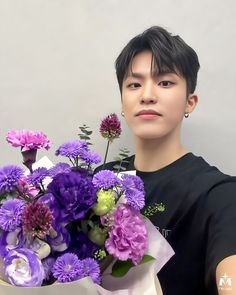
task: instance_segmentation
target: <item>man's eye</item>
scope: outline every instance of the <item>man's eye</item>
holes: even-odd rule
[[[137,88],[141,86],[140,83],[131,83],[127,85],[127,87],[133,89]]]
[[[159,84],[159,85],[164,87],[168,87],[174,84],[173,82],[169,81],[161,81]]]

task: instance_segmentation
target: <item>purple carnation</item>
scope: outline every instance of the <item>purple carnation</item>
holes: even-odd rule
[[[120,181],[118,177],[112,171],[108,170],[103,170],[101,171],[96,173],[93,177],[93,182],[94,186],[98,189],[102,189],[106,190],[118,185],[120,185]]]
[[[48,150],[50,148],[51,144],[49,140],[45,134],[41,132],[25,130],[19,131],[15,130],[14,130],[7,132],[6,140],[14,147],[21,147],[22,152],[30,150],[41,149],[39,148],[44,148]]]
[[[58,281],[63,283],[65,282],[69,282],[77,280],[82,275],[82,271],[81,264],[78,258],[75,254],[71,253],[66,253],[58,258],[54,264],[52,271],[53,275]]]
[[[62,220],[60,220],[64,222],[68,222],[84,218],[89,209],[95,204],[97,198],[95,189],[92,182],[92,176],[85,169],[76,171],[72,171],[69,173],[63,173],[56,175],[52,182],[48,186],[48,192],[52,193],[55,197],[60,207]]]
[[[100,269],[98,264],[96,260],[92,258],[87,258],[83,260],[80,260],[82,272],[80,277],[79,277],[80,279],[84,277],[90,276],[95,284],[100,284]]]
[[[0,226],[3,230],[8,231],[12,231],[16,229],[17,227],[21,225],[22,219],[22,215],[24,210],[25,204],[24,202],[18,199],[12,199],[4,202],[0,209]]]
[[[0,191],[1,193],[10,192],[14,190],[18,182],[22,176],[23,175],[23,171],[20,167],[13,165],[8,165],[1,168],[0,169]]]
[[[70,172],[71,168],[69,164],[60,162],[58,163],[53,167],[49,169],[49,173],[50,177],[53,177],[58,174],[61,173],[66,172],[64,173],[69,172]]]
[[[145,205],[145,195],[144,186],[143,182],[140,177],[134,175],[124,174],[122,176],[122,190],[124,191],[126,200],[127,200],[127,203],[135,209],[137,210],[141,210]]]
[[[114,221],[112,230],[109,233],[109,238],[105,241],[105,246],[109,254],[113,255],[117,259],[124,261],[131,259],[136,266],[141,260],[144,255],[148,245],[148,235],[146,227],[143,218],[139,212],[126,204],[120,204],[116,211],[114,213],[115,220]]]
[[[63,144],[56,150],[55,155],[59,155],[64,156],[70,158],[75,158],[79,157],[81,153],[88,149],[88,144],[83,140],[73,140],[75,141],[70,141],[66,142]]]
[[[87,150],[80,154],[80,158],[87,164],[89,165],[96,164],[100,163],[101,161],[101,156],[96,153],[96,152],[89,150]]]
[[[49,172],[46,167],[41,167],[36,169],[32,172],[34,173],[29,174],[28,178],[28,182],[33,185],[37,186],[39,184],[43,182],[41,181],[43,181],[45,177],[49,176]]]

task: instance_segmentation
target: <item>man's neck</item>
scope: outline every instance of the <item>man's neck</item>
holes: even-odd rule
[[[162,140],[146,140],[148,139],[143,140],[137,137],[135,140],[136,151],[135,149],[135,156],[134,165],[137,170],[145,172],[149,172],[156,171],[170,164],[183,156],[187,153],[187,150],[184,148],[179,140],[172,141],[168,139],[166,140],[160,139]]]

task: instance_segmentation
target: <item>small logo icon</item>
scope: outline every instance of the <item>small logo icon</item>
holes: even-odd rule
[[[228,290],[228,291],[232,290],[232,282],[231,277],[230,277],[225,274],[223,274],[225,275],[220,277],[218,286],[219,290]]]

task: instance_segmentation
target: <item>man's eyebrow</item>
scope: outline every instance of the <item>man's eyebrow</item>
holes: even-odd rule
[[[127,74],[126,78],[132,77],[135,78],[144,79],[145,75],[140,73],[131,72]]]
[[[163,70],[165,71],[157,72],[159,73],[153,72],[152,75],[154,77],[159,77],[170,74],[175,75],[176,75],[176,72],[169,70]],[[131,77],[132,78],[144,79],[145,78],[145,74],[135,72],[131,72],[127,74],[126,79]]]

